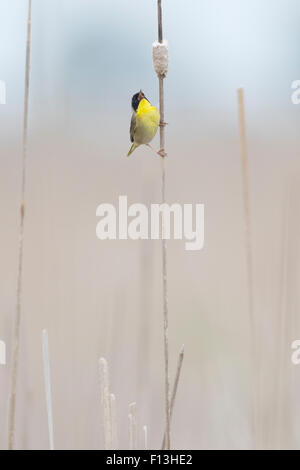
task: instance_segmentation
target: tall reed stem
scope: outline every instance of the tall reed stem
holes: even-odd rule
[[[20,216],[19,235],[18,262],[17,282],[16,305],[16,309],[13,329],[12,350],[12,360],[11,379],[9,397],[8,433],[8,450],[14,449],[15,443],[15,425],[16,403],[16,397],[18,370],[18,364],[20,340],[21,309],[22,291],[23,257],[24,231],[25,205],[26,173],[27,150],[28,132],[28,116],[29,94],[30,66],[31,32],[31,0],[28,0],[27,40],[26,51],[25,80],[24,112],[23,129],[22,171],[21,192]]]
[[[103,408],[104,426],[104,440],[105,450],[113,450],[113,437],[112,420],[111,399],[109,379],[109,370],[107,360],[102,357],[99,360],[99,370],[101,390],[101,403]]]
[[[175,402],[177,391],[180,375],[183,361],[184,357],[184,345],[182,345],[179,355],[175,379],[172,391],[172,394],[170,408],[170,421],[171,421],[173,413]],[[164,435],[161,449],[164,450],[165,448],[166,432]]]
[[[147,425],[144,425],[143,427],[144,443],[144,450],[148,450],[148,429]]]
[[[169,391],[170,387],[169,382],[169,363],[168,340],[168,297],[167,274],[167,252],[166,239],[162,238],[162,263],[163,285],[163,306],[164,328],[164,352],[165,374],[165,409],[166,429],[165,433],[166,441],[166,449],[169,450],[171,445],[170,440],[170,395]],[[165,140],[164,97],[164,77],[160,76],[158,77],[159,83],[159,96],[160,118],[161,122],[160,129],[160,149],[164,151],[165,149]],[[157,4],[158,8],[158,40],[161,44],[163,40],[162,19],[162,1],[158,0]],[[165,161],[165,157],[161,157],[162,173],[162,203],[164,204],[166,200],[165,193],[166,180]],[[163,227],[162,232],[164,235],[164,219],[162,223]]]
[[[52,405],[51,390],[51,386],[50,363],[49,354],[48,335],[45,329],[42,332],[42,347],[43,357],[44,375],[45,387],[46,399],[48,422],[49,440],[50,450],[54,450],[54,442],[53,419]]]
[[[256,333],[256,329],[254,313],[253,288],[253,270],[251,222],[249,183],[248,154],[245,111],[244,92],[243,87],[237,90],[238,104],[239,127],[240,139],[240,147],[242,170],[242,178],[243,198],[244,210],[245,232],[246,253],[247,261],[248,295],[248,302],[251,344],[252,374],[252,430],[254,441],[254,447],[256,448],[258,444],[258,410],[259,392],[258,347]]]
[[[110,399],[111,413],[111,417],[112,437],[112,448],[114,449],[118,449],[118,437],[117,418],[116,398],[113,393],[110,393]]]
[[[291,193],[291,181],[289,181],[287,190],[286,201],[284,206],[283,223],[282,249],[281,260],[281,283],[279,310],[279,327],[277,345],[278,345],[279,353],[278,367],[276,376],[277,392],[276,400],[275,439],[276,448],[278,449],[282,448],[284,404],[284,388],[286,385],[285,365],[286,357],[286,347],[289,341],[287,322],[288,314],[287,310],[288,288],[288,270],[290,234],[291,217],[290,213]]]
[[[136,407],[136,403],[134,402],[130,404],[129,405],[129,416],[128,414],[129,422],[129,438],[130,450],[137,450],[138,446],[137,431],[137,426]]]

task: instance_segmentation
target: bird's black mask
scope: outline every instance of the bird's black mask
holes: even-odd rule
[[[142,98],[143,99],[147,99],[144,94],[141,91],[133,95],[132,100],[132,107],[134,111],[137,111],[139,104]]]

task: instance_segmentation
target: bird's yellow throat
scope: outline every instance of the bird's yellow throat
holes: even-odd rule
[[[149,111],[149,110],[154,107],[149,103],[149,101],[143,98],[140,102],[137,110],[137,114],[139,115],[144,114],[144,113]]]

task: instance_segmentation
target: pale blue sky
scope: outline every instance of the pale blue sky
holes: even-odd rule
[[[276,116],[280,122],[276,125],[291,128],[300,111],[290,103],[291,81],[300,78],[299,46],[300,40],[300,4],[298,0],[185,0],[164,0],[164,32],[170,46],[170,69],[166,85],[166,100],[170,114],[178,108],[190,111],[206,123],[217,119],[226,126],[235,108],[235,91],[238,86],[244,86],[247,93],[249,115],[257,118],[260,125]],[[157,84],[151,63],[151,43],[157,36],[156,13],[156,1],[150,0],[33,0],[31,89],[32,113],[40,120],[39,112],[42,108],[46,114],[56,114],[65,106],[79,106],[82,116],[108,112],[114,107],[118,107],[121,113],[128,113],[131,95],[142,87],[153,102],[157,103]],[[0,0],[0,79],[7,81],[7,114],[15,116],[22,112],[23,98],[27,0]]]

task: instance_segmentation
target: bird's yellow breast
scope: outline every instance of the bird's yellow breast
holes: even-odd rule
[[[154,137],[157,131],[160,120],[160,116],[159,112],[156,107],[152,106],[146,99],[142,99],[139,104],[136,115],[137,124],[135,134],[135,141],[142,144],[149,143]]]

